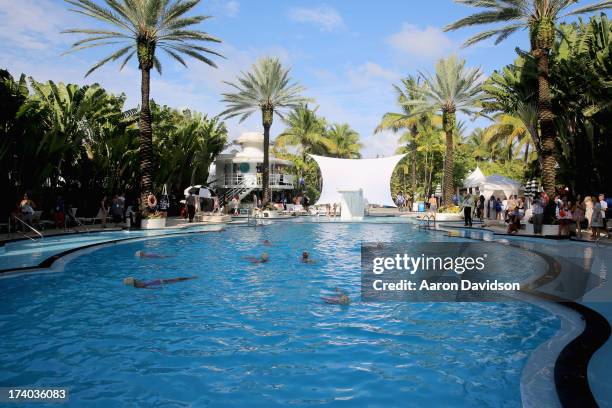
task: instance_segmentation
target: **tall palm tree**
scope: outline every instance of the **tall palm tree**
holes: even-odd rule
[[[303,161],[306,162],[308,153],[317,154],[323,154],[329,150],[332,146],[328,139],[325,137],[326,123],[324,119],[317,116],[316,112],[318,108],[310,109],[307,104],[301,104],[287,115],[284,121],[288,127],[276,138],[275,143],[276,147],[281,148],[288,146],[296,146]]]
[[[308,100],[299,95],[304,91],[302,87],[295,83],[291,82],[290,69],[285,69],[277,58],[266,57],[254,64],[251,72],[243,73],[238,79],[238,83],[224,82],[235,89],[235,93],[224,93],[222,101],[228,103],[228,108],[220,115],[230,118],[240,116],[240,123],[255,112],[260,111],[262,115],[262,122],[264,130],[264,158],[262,179],[263,189],[262,201],[265,206],[270,199],[269,180],[269,157],[270,131],[274,114],[284,119],[283,110],[288,109],[293,109]]]
[[[402,135],[403,141],[407,147],[406,152],[412,156],[411,161],[411,172],[412,190],[415,191],[417,186],[417,146],[415,142],[418,131],[419,124],[430,122],[434,115],[428,114],[417,116],[411,114],[410,109],[404,102],[411,99],[416,99],[420,98],[422,94],[419,89],[421,85],[420,79],[410,75],[401,80],[401,85],[393,85],[397,95],[397,102],[403,112],[389,112],[384,114],[382,120],[375,130],[375,133],[379,133],[385,130],[391,130],[394,134],[407,129],[410,133]]]
[[[477,128],[469,135],[465,141],[470,148],[470,152],[478,162],[489,160],[494,152],[492,150],[490,145],[485,138],[485,134],[482,128]]]
[[[201,45],[210,42],[220,43],[219,39],[215,38],[204,32],[190,28],[210,17],[199,15],[188,17],[184,15],[199,4],[200,0],[104,0],[104,6],[90,0],[64,0],[74,7],[72,11],[92,18],[110,26],[109,29],[68,29],[64,33],[84,34],[85,38],[75,42],[69,52],[73,52],[94,47],[110,45],[118,46],[120,48],[97,63],[86,73],[85,77],[107,63],[121,59],[121,69],[136,55],[141,73],[141,104],[139,125],[141,186],[141,209],[146,205],[146,198],[152,191],[152,135],[150,101],[150,70],[154,68],[161,74],[162,68],[161,63],[156,54],[156,50],[162,50],[170,57],[186,67],[184,56],[191,57],[215,68],[215,63],[206,56],[210,54],[220,56],[217,52]]]
[[[355,131],[346,123],[342,124],[335,123],[326,132],[327,139],[331,142],[331,148],[329,153],[334,157],[351,159],[360,158],[361,156],[360,151],[363,146],[359,141],[359,134]]]
[[[531,146],[538,142],[537,127],[537,109],[532,103],[519,103],[518,108],[514,113],[500,113],[494,116],[495,122],[484,131],[484,141],[491,146],[501,143],[505,148],[508,154],[508,159],[513,159],[514,153],[524,150],[524,161],[527,162],[529,158],[529,150]]]
[[[456,116],[457,111],[470,115],[476,114],[476,108],[480,105],[482,98],[481,78],[482,74],[479,68],[465,68],[465,59],[459,59],[454,55],[446,59],[442,59],[437,62],[435,76],[421,74],[423,86],[411,88],[416,97],[402,102],[408,108],[409,116],[417,116],[429,113],[442,114],[442,126],[446,136],[445,141],[446,150],[444,160],[443,199],[446,204],[451,203],[454,189],[453,180],[453,135],[458,131]]]
[[[531,54],[537,62],[538,90],[538,118],[541,135],[541,151],[542,183],[545,190],[551,197],[555,193],[556,164],[555,158],[556,148],[556,131],[552,109],[549,75],[549,60],[550,52],[555,42],[556,30],[556,22],[563,17],[594,12],[612,7],[612,0],[603,0],[588,6],[567,10],[579,0],[455,0],[456,2],[470,6],[484,8],[485,10],[464,18],[446,27],[446,31],[458,29],[464,27],[496,23],[505,23],[505,25],[477,34],[466,41],[465,45],[468,46],[492,37],[496,37],[495,44],[500,43],[517,31],[528,29],[531,48]],[[565,10],[569,12],[562,15]]]

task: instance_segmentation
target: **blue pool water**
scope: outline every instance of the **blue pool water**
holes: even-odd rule
[[[559,321],[544,310],[526,303],[360,303],[360,241],[415,242],[449,240],[441,235],[419,232],[412,225],[380,224],[314,224],[283,221],[262,228],[230,227],[225,231],[120,244],[102,248],[69,261],[62,272],[0,279],[2,302],[0,310],[0,386],[36,386],[70,388],[69,406],[209,406],[213,407],[358,406],[380,407],[401,406],[520,406],[520,373],[531,351],[558,331]],[[154,290],[142,290],[124,286],[121,279],[130,275],[142,280],[191,275],[200,278]],[[498,248],[497,259],[512,266],[508,273],[524,276],[535,260],[517,256],[510,248]],[[336,286],[347,291],[354,303],[347,307],[323,304],[321,297],[331,293]],[[260,255],[264,251],[270,252],[270,263],[253,265],[241,258]],[[165,259],[136,259],[133,253],[138,250],[173,256]],[[317,263],[310,265],[297,261],[302,250],[309,250]],[[274,246],[263,247],[262,240],[269,239]]]

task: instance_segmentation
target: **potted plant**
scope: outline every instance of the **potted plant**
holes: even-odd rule
[[[142,218],[141,223],[141,229],[160,229],[166,227],[166,213],[157,211],[153,213],[147,214],[147,216]]]

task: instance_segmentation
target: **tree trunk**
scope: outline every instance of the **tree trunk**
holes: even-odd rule
[[[549,197],[554,197],[556,182],[556,170],[555,149],[556,129],[554,123],[554,115],[552,111],[552,106],[549,79],[549,52],[545,49],[540,49],[535,52],[538,69],[538,117],[541,134],[541,138],[542,158],[541,162],[542,170],[542,185]]]
[[[141,181],[140,186],[140,208],[143,213],[146,208],[148,195],[152,193],[152,134],[150,104],[150,68],[141,69],[141,106],[139,122],[140,162]]]
[[[263,150],[264,158],[263,156],[262,183],[262,187],[263,191],[262,198],[262,205],[265,206],[269,202],[270,198],[269,175],[269,156],[270,134],[270,129],[271,125],[264,123],[264,137]]]
[[[525,149],[524,160],[525,164],[529,163],[528,162],[529,157],[529,153],[530,143],[528,142],[527,141]]]
[[[414,196],[417,186],[417,153],[418,155],[417,149],[417,145],[415,139],[418,133],[417,127],[413,125],[411,132],[413,139],[411,144],[412,150],[412,176],[411,174],[412,182],[412,195]]]
[[[446,136],[446,147],[444,163],[443,192],[443,201],[444,205],[448,205],[452,202],[452,198],[454,190],[453,181],[454,155],[453,157],[453,134],[456,118],[456,114],[453,109],[443,113],[443,124]]]
[[[429,196],[429,192],[428,188],[427,179],[428,168],[429,154],[430,153],[426,152],[425,157],[425,165],[423,169],[423,184],[425,196],[427,197]]]

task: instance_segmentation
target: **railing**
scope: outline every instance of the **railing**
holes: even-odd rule
[[[259,211],[255,211],[255,209],[252,209],[248,211],[247,216],[247,226],[251,226],[256,227],[259,225],[263,225],[263,221],[261,217],[261,213]]]
[[[432,215],[429,214],[425,215],[421,218],[420,219],[418,228],[428,229],[435,228],[436,226],[436,220],[435,215],[431,214]],[[430,224],[433,222],[433,225]]]
[[[40,237],[39,238],[39,239],[43,239],[44,237],[42,233],[26,222],[20,218],[13,214],[12,213],[11,217],[19,222]],[[36,239],[22,232],[16,230],[14,231],[19,233],[23,236],[33,241],[36,241]],[[10,228],[11,224],[10,219],[9,218],[9,236],[11,232]]]
[[[234,173],[224,174],[223,181],[223,187],[230,187],[241,186],[253,188],[261,188],[263,184],[262,179],[262,173],[246,173],[242,174]],[[295,177],[291,175],[276,173],[271,173],[269,176],[269,183],[271,187],[293,187]]]

